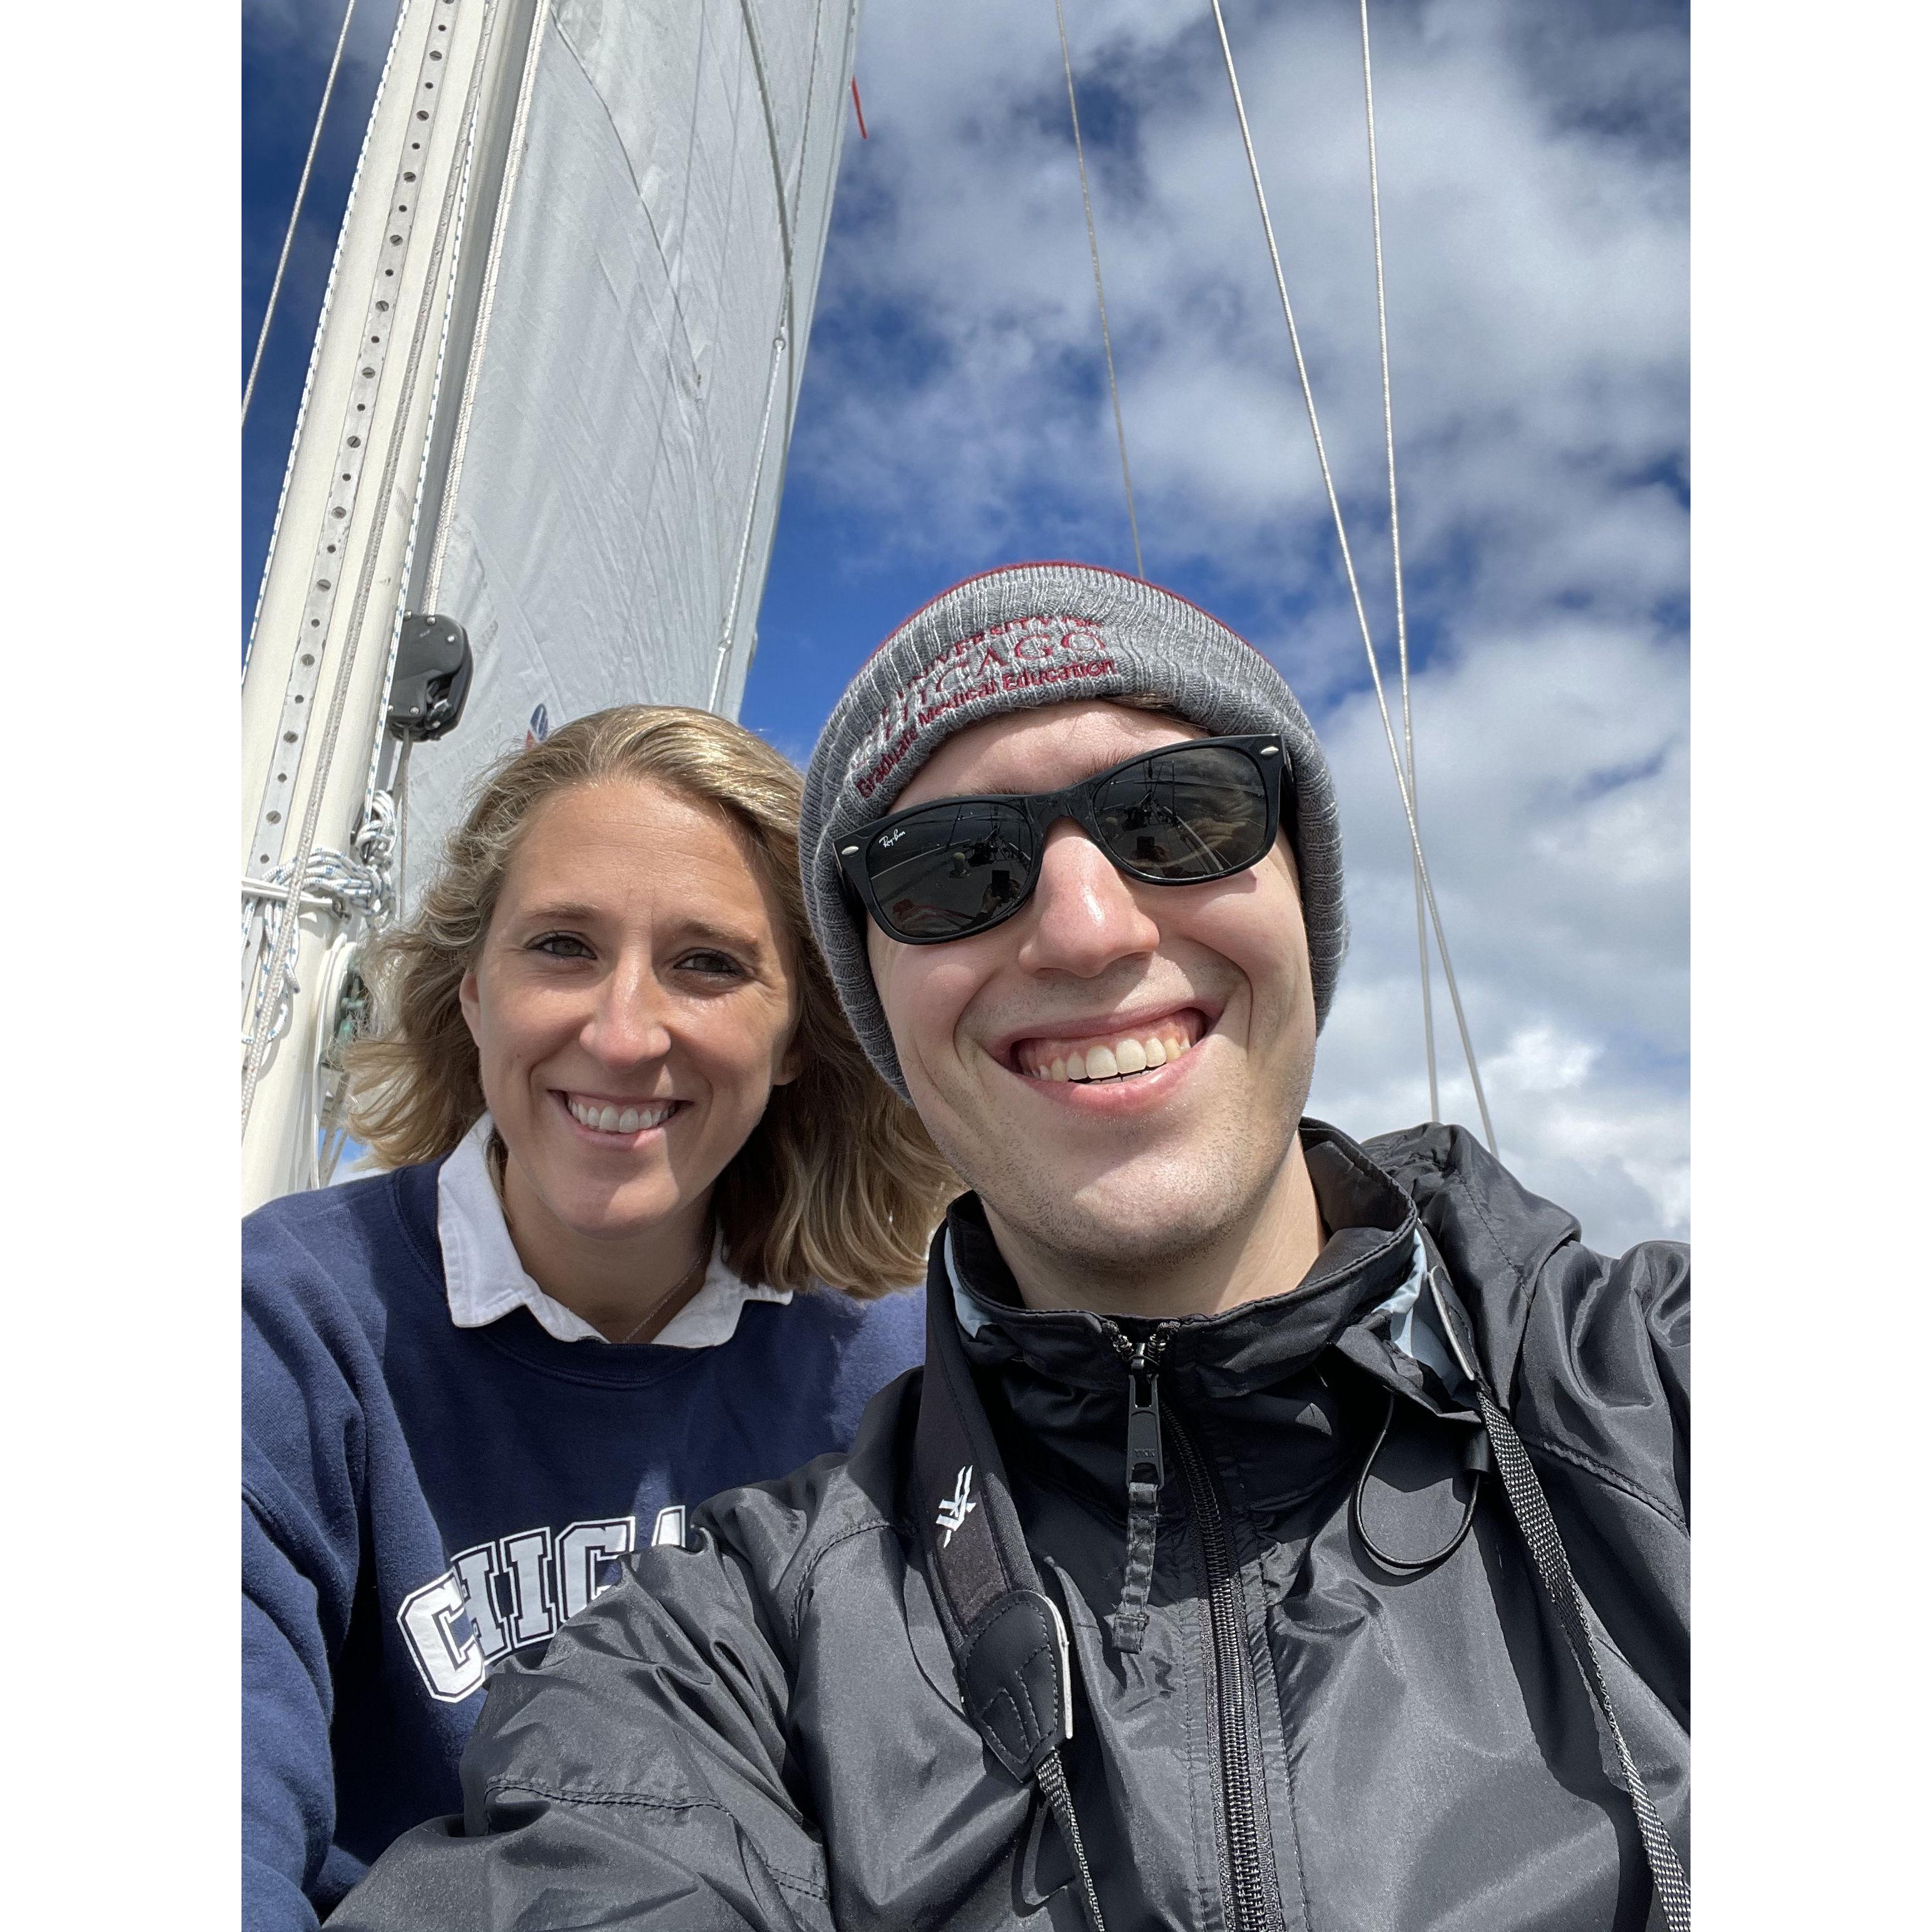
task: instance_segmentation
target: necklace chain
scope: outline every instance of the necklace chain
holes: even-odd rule
[[[628,1345],[641,1329],[675,1298],[700,1283],[711,1259],[712,1247],[708,1238],[692,1268],[649,1306],[636,1323],[622,1336],[607,1339],[613,1346]],[[488,1150],[488,1170],[506,1221],[514,1239],[504,1186],[504,1170],[507,1164],[507,1150],[500,1136],[493,1132]]]
[[[650,1305],[643,1316],[622,1336],[615,1338],[614,1346],[626,1346],[663,1309],[683,1292],[695,1287],[700,1282],[710,1261],[710,1252],[708,1245],[701,1252],[694,1268]]]

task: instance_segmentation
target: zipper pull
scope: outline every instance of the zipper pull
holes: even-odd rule
[[[1130,1386],[1126,1450],[1126,1477],[1130,1496],[1136,1482],[1149,1480],[1157,1493],[1164,1484],[1156,1353],[1150,1358],[1148,1342],[1142,1342],[1129,1358]]]
[[[1110,1337],[1129,1371],[1129,1400],[1126,1471],[1128,1534],[1121,1599],[1111,1622],[1118,1648],[1126,1654],[1139,1652],[1147,1630],[1158,1523],[1160,1492],[1164,1483],[1157,1371],[1171,1330],[1163,1327],[1134,1346],[1116,1328]]]

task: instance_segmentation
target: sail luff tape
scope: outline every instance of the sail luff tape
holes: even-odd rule
[[[787,206],[783,167],[761,48],[750,0],[740,0],[740,9],[754,71],[772,173],[775,200],[783,258],[784,299],[784,335],[788,339],[796,337],[796,322],[794,279],[794,256],[790,217]],[[796,412],[796,387],[795,380],[788,386],[787,444]]]
[[[552,12],[551,0],[536,0],[496,202],[458,412],[422,598],[424,610],[440,609],[442,578],[450,531],[468,448],[469,431],[490,330],[506,232],[527,144],[529,118],[538,68]]]
[[[726,682],[734,646],[738,614],[761,488],[765,458],[780,371],[784,363],[788,338],[782,328],[774,339],[772,359],[753,474],[748,494],[732,592],[721,634],[708,709],[717,714]]]

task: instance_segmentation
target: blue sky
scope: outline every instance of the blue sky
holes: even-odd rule
[[[1375,7],[1376,94],[1423,827],[1505,1156],[1606,1246],[1688,1227],[1687,28],[1681,5],[1601,0],[1551,13],[1528,0],[1433,0]],[[744,720],[801,758],[852,668],[899,616],[972,570],[1030,555],[1132,565],[1052,8],[1042,0],[987,0],[969,9],[869,0],[857,57],[870,140],[848,141]],[[1355,941],[1318,1066],[1313,1110],[1366,1135],[1426,1112],[1411,890],[1399,807],[1340,574],[1207,4],[1074,0],[1068,14],[1148,572],[1240,628],[1280,664],[1324,733],[1342,801]],[[1227,1],[1228,22],[1384,673],[1394,685],[1394,635],[1357,16],[1348,0]],[[245,442],[243,616],[252,602],[322,281],[389,20],[378,5],[358,22]],[[244,6],[244,364],[340,14],[328,5],[250,0]],[[1436,1013],[1450,1116],[1474,1118],[1438,979]]]

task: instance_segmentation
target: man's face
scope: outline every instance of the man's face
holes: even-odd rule
[[[1068,820],[1049,830],[1034,896],[1019,913],[985,933],[939,945],[906,947],[868,926],[870,963],[912,1099],[938,1146],[980,1195],[994,1222],[1088,1270],[1132,1274],[1209,1250],[1256,1214],[1283,1173],[1312,1077],[1316,1020],[1296,875],[1285,834],[1259,865],[1227,880],[1192,886],[1148,886],[1127,878]],[[896,801],[895,809],[951,796],[1058,790],[1152,748],[1208,735],[1166,717],[1101,702],[1070,703],[986,722],[948,740]],[[1088,1065],[1098,1048],[1100,1078],[1054,1078]],[[1107,1077],[1107,1068],[1138,1058],[1145,1070]]]

